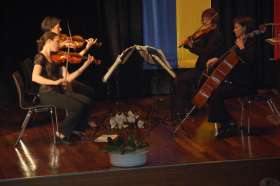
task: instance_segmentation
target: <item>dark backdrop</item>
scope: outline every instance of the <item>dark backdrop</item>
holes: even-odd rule
[[[8,104],[11,99],[15,98],[15,91],[13,82],[11,78],[11,73],[19,68],[19,64],[27,58],[32,59],[36,52],[36,41],[42,33],[40,29],[40,24],[43,18],[48,15],[60,17],[62,21],[63,32],[67,33],[66,23],[69,22],[70,28],[73,35],[79,34],[86,38],[91,37],[98,38],[103,44],[102,48],[98,49],[91,49],[90,52],[102,60],[102,65],[98,66],[92,65],[79,79],[85,83],[95,88],[96,92],[96,98],[103,98],[126,97],[166,93],[172,93],[172,88],[173,82],[164,72],[156,71],[142,71],[142,58],[135,54],[128,63],[117,70],[106,84],[102,83],[101,79],[109,67],[120,53],[126,48],[134,44],[142,45],[142,0],[92,0],[68,1],[62,0],[52,1],[32,1],[34,2],[9,0],[5,2],[5,6],[1,6],[0,10],[2,55],[0,66],[0,81],[1,85],[0,98],[0,105]],[[273,0],[249,0],[245,1],[241,0],[212,0],[212,6],[220,12],[221,18],[221,27],[226,39],[226,46],[229,47],[233,44],[232,19],[238,15],[248,15],[253,17],[255,21],[255,29],[260,23],[271,22],[273,13]],[[269,37],[269,32],[258,39],[257,64],[257,68],[256,81],[259,86],[276,86],[275,78],[272,72],[276,73],[278,68],[275,68],[275,63],[268,60],[272,55],[272,47],[264,42],[264,38]],[[79,67],[71,65],[70,71]]]
[[[117,70],[106,84],[102,83],[101,78],[106,72],[108,68],[114,61],[118,54],[126,48],[134,44],[142,44],[142,0],[116,0],[68,1],[58,0],[56,1],[35,1],[31,2],[25,1],[7,1],[5,6],[1,6],[1,39],[3,54],[0,66],[1,97],[2,102],[8,102],[11,97],[15,97],[15,92],[13,82],[11,78],[11,73],[16,70],[20,69],[20,64],[27,58],[33,59],[36,52],[36,41],[42,33],[40,29],[40,24],[45,16],[56,16],[62,19],[62,28],[64,33],[68,34],[67,25],[68,21],[72,35],[79,34],[85,38],[92,37],[96,38],[104,44],[100,49],[93,48],[89,52],[102,60],[102,64],[98,66],[92,65],[78,80],[96,88],[96,97],[102,98],[107,97],[118,97],[130,95],[135,96],[140,94],[139,87],[142,75],[142,65],[139,57],[135,56],[128,64],[123,66]],[[79,65],[71,65],[70,70],[76,69]],[[133,84],[129,83],[133,76]]]

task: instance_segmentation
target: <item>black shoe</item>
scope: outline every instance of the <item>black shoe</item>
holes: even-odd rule
[[[235,122],[231,121],[231,123],[230,121],[228,125],[233,129],[237,127],[237,124]]]
[[[228,137],[232,135],[233,127],[234,126],[231,126],[227,124],[228,125],[222,125],[222,127],[218,130],[218,134],[215,136],[219,139],[222,139]]]

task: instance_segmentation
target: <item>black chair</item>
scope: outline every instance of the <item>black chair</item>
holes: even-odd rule
[[[24,94],[32,96],[38,95],[37,94],[39,88],[39,85],[33,82],[32,81],[33,62],[30,58],[29,58],[26,58],[25,60],[19,63],[20,69],[20,71],[22,75],[23,82],[25,86]]]
[[[280,116],[279,110],[278,109],[269,92],[267,93],[260,93],[263,92],[268,92],[263,90],[259,90],[255,95],[248,96],[240,98],[239,99],[241,106],[240,126],[241,130],[242,129],[244,128],[243,123],[245,119],[247,120],[247,133],[250,134],[251,130],[250,132],[251,125],[250,127],[251,121],[250,115],[252,111],[252,104],[258,102],[265,102],[268,106],[270,109],[273,116],[277,116],[278,120],[279,120]],[[247,117],[245,118],[245,113]],[[278,121],[276,122],[280,122],[280,121]]]
[[[30,102],[26,101],[24,92],[25,88],[24,85],[23,80],[20,73],[17,71],[12,74],[15,83],[19,101],[19,106],[22,110],[26,110],[27,112],[26,116],[21,126],[21,130],[14,146],[16,146],[21,139],[27,126],[32,114],[34,113],[45,112],[49,112],[51,117],[52,128],[53,136],[53,142],[55,145],[56,141],[55,133],[58,129],[58,123],[56,107],[52,105],[42,105],[38,102],[34,102],[33,100],[30,104]]]

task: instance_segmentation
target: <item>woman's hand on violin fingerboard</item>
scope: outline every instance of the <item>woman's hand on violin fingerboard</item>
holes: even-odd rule
[[[85,64],[89,65],[95,60],[94,56],[93,56],[89,54],[88,53],[88,57],[86,61],[85,60]]]
[[[88,49],[94,45],[97,41],[97,39],[90,38],[86,40],[87,44],[86,45],[87,50]]]

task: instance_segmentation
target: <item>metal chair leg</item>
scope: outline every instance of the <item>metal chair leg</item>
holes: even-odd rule
[[[247,117],[247,132],[249,136],[250,134],[250,120],[251,108],[252,110],[251,106],[252,102],[250,98],[248,101]]]
[[[18,146],[17,145],[19,142],[21,138],[22,137],[26,127],[27,127],[27,125],[33,112],[33,110],[28,110],[28,112],[22,124],[20,133],[17,139],[15,144],[14,145],[14,146]]]
[[[277,108],[275,103],[273,102],[272,98],[269,98],[267,101],[267,103],[269,106],[273,114],[278,115],[279,117],[280,114],[278,108]]]
[[[58,128],[57,119],[57,115],[56,108],[52,108],[50,109],[51,119],[52,130],[53,136],[53,143],[55,146],[56,142],[56,129]]]
[[[55,106],[54,110],[55,114],[55,121],[56,127],[56,131],[59,131],[58,119],[57,112],[57,108]]]
[[[244,109],[245,111],[244,106],[244,99],[243,101],[241,97],[240,99],[241,109],[240,122],[240,128],[243,129],[244,114]]]

